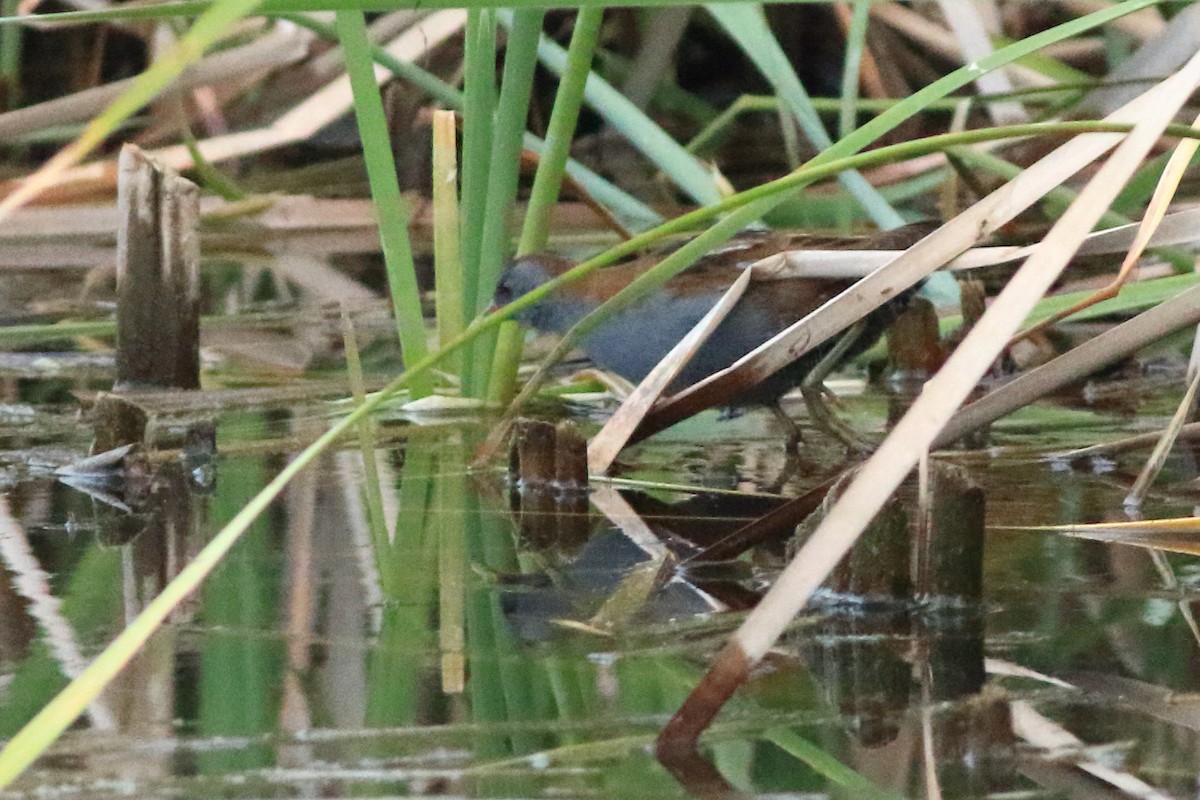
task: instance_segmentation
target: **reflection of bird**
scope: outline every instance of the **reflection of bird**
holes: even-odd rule
[[[766,233],[744,234],[670,280],[660,291],[598,326],[580,344],[594,363],[634,382],[640,381],[721,297],[747,264],[788,249],[905,249],[932,230],[927,224],[919,223],[872,237],[828,238]],[[788,278],[751,282],[742,298],[678,375],[669,391],[678,391],[722,369],[852,285],[852,280],[820,278]],[[539,331],[562,333],[662,259],[667,253],[654,253],[592,273],[515,316]],[[794,425],[779,407],[779,398],[788,390],[801,384],[836,344],[830,341],[734,398],[733,406],[766,405],[790,428],[793,448],[799,437]],[[569,270],[575,263],[559,256],[540,254],[515,259],[501,276],[494,298],[498,305],[507,304]],[[872,312],[854,328],[842,358],[859,354],[875,342],[907,301],[906,293]],[[805,392],[811,411],[818,392]],[[819,415],[817,423],[829,425],[830,419]]]

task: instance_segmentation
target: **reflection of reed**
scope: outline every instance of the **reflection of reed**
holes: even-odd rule
[[[466,476],[462,467],[465,463],[465,447],[457,436],[440,451],[443,462],[453,467],[439,474],[437,498],[440,513],[436,515],[438,548],[439,646],[441,653],[441,685],[444,694],[461,694],[465,687],[465,600],[467,573],[467,556],[465,534],[465,510],[467,506]]]
[[[41,626],[44,639],[64,675],[73,679],[81,673],[86,664],[73,629],[61,613],[61,601],[50,591],[50,577],[42,568],[31,548],[23,528],[11,514],[6,498],[0,493],[0,556],[12,577],[13,589],[28,601],[27,614]],[[103,696],[99,697],[88,706],[87,712],[90,723],[98,730],[109,731],[117,729],[116,718]]]
[[[286,669],[283,680],[279,717],[279,729],[291,733],[311,729],[313,725],[312,709],[301,683],[302,677],[308,674],[312,665],[311,646],[315,633],[313,546],[314,521],[317,492],[316,470],[307,470],[295,479],[286,496],[287,522],[285,535],[286,561]],[[279,757],[281,766],[311,764],[312,754],[310,746],[286,744],[280,747]]]

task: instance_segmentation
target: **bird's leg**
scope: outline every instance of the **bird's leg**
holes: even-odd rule
[[[774,401],[766,406],[787,433],[785,448],[786,457],[783,468],[780,473],[772,483],[766,487],[767,492],[778,494],[792,477],[799,473],[803,465],[800,453],[800,446],[802,442],[802,434],[800,428],[781,406],[780,399]]]
[[[877,444],[856,431],[836,416],[829,408],[824,399],[824,382],[862,335],[866,327],[866,321],[859,321],[846,330],[834,346],[805,377],[800,386],[800,390],[811,418],[816,426],[840,441],[850,449],[861,452],[871,452]]]
[[[800,428],[782,407],[781,402],[777,399],[767,407],[787,433],[785,448],[789,458],[795,458],[799,456],[799,448],[802,441],[802,434]]]

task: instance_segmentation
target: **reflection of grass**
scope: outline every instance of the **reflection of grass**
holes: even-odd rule
[[[372,536],[373,550],[385,603],[376,647],[369,654],[367,682],[367,724],[373,726],[412,725],[420,720],[429,666],[426,656],[433,641],[431,630],[436,576],[436,514],[432,513],[437,491],[437,443],[414,443],[406,448],[404,465],[399,477],[398,508],[394,538],[391,542],[386,536]]]
[[[465,474],[466,454],[462,443],[456,441],[443,448],[442,455],[448,467],[440,476],[436,502],[438,511],[436,536],[438,555],[438,566],[436,580],[439,603],[437,624],[441,657],[441,685],[443,693],[450,695],[462,694],[465,686],[465,600],[468,589],[468,562],[466,542],[466,513],[471,503]]]
[[[282,625],[283,570],[274,568],[278,557],[270,532],[269,520],[261,519],[221,565],[203,590],[200,619],[207,629],[199,644],[200,659],[196,729],[201,735],[216,736],[249,735],[276,729],[282,687],[278,678],[284,665],[282,641],[249,633],[277,631]],[[222,491],[215,496],[212,506],[213,517],[218,523],[235,515],[264,478],[265,466],[260,459],[235,459],[221,463]],[[197,754],[200,772],[220,774],[274,763],[274,753],[270,747],[252,747],[237,751]]]
[[[872,796],[892,796],[860,773],[846,766],[832,753],[808,737],[822,734],[822,726],[781,725],[781,718],[771,707],[786,708],[788,716],[825,715],[829,710],[814,708],[815,700],[804,679],[776,699],[738,696],[732,703],[728,716],[714,724],[705,738],[705,747],[725,774],[748,779],[753,770],[757,787],[766,782],[782,791],[821,791],[833,787],[854,791],[873,791]],[[607,771],[601,779],[612,790],[628,796],[665,796],[679,791],[647,751],[654,742],[655,733],[623,733],[579,742],[582,732],[556,746],[477,763],[464,771],[470,776],[529,776],[543,769],[594,766],[619,763],[620,769]],[[618,730],[628,730],[630,719],[647,720],[678,706],[700,675],[697,667],[668,654],[624,656],[615,663],[620,685],[620,715],[616,716]],[[585,701],[603,705],[603,699],[595,695],[594,683],[584,694]],[[772,758],[765,748],[777,748],[785,759]]]

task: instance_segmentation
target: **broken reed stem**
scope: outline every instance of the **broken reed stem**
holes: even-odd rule
[[[118,200],[119,226],[117,233],[117,379],[114,389],[147,388],[199,389],[199,190],[194,184],[149,158],[138,146],[126,144],[119,156]]]

